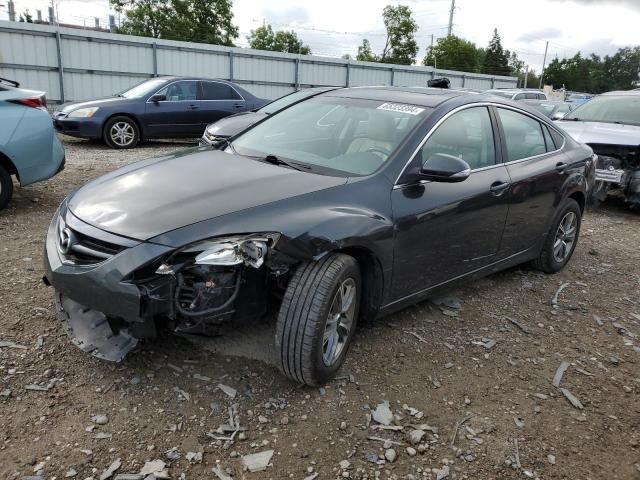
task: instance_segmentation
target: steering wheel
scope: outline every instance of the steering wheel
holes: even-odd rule
[[[379,156],[380,156],[383,160],[389,157],[392,151],[384,147],[378,147],[380,146],[376,147],[373,147],[369,148],[364,152],[370,152]]]

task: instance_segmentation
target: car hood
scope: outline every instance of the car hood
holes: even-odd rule
[[[97,106],[99,107],[108,104],[117,104],[125,102],[132,100],[127,98],[121,97],[106,97],[102,98],[80,102],[75,102],[63,104],[59,106],[56,110],[63,113],[69,113],[74,110],[81,108],[85,108]]]
[[[207,130],[211,135],[229,137],[238,133],[264,118],[267,114],[255,112],[243,112],[222,119],[208,126]]]
[[[632,146],[638,146],[640,143],[640,127],[635,125],[606,123],[598,122],[564,121],[559,121],[555,123],[570,135],[575,140],[582,143],[591,144],[606,144]]]
[[[78,190],[68,201],[68,207],[75,216],[87,223],[109,232],[139,240],[146,240],[175,229],[227,214],[347,183],[347,178],[325,176],[296,170],[221,151],[197,149],[132,164],[93,180]],[[251,231],[252,226],[247,224],[247,231]]]

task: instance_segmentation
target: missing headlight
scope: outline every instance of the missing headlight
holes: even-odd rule
[[[240,288],[242,277],[242,269],[233,267],[229,268],[203,265],[192,265],[179,272],[176,276],[175,303],[176,309],[180,315],[187,317],[209,317],[226,311],[231,308]]]

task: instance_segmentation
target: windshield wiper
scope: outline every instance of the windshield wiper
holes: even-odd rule
[[[262,160],[275,165],[284,165],[299,171],[311,170],[310,166],[302,164],[295,162],[287,161],[276,156],[272,154],[269,154],[262,158]]]

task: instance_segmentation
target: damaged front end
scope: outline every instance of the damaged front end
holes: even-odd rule
[[[623,197],[625,202],[632,206],[640,206],[640,146],[597,144],[590,143],[589,145],[598,156],[596,164],[596,184],[591,198],[597,203],[604,201],[609,194]]]
[[[154,272],[155,277],[150,280],[144,279],[138,283],[142,290],[150,292],[157,291],[158,287],[165,290],[167,303],[171,305],[171,311],[166,312],[170,327],[176,332],[215,335],[221,325],[226,321],[257,317],[266,313],[268,302],[268,293],[276,290],[277,280],[288,272],[291,261],[274,249],[280,235],[276,233],[267,233],[217,238],[199,242],[177,251],[164,259]]]
[[[139,339],[155,337],[157,325],[164,326],[175,332],[216,336],[224,323],[259,317],[267,312],[271,302],[278,304],[291,268],[297,261],[275,249],[280,237],[277,232],[227,236],[205,240],[177,249],[148,242],[138,242],[108,234],[77,219],[63,206],[50,227],[46,242],[45,263],[45,282],[56,289],[55,297],[58,316],[72,342],[84,351],[104,360],[119,361],[137,345]]]

